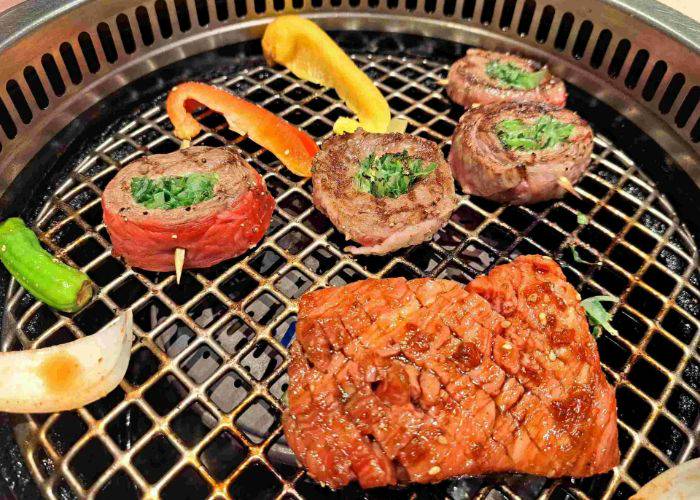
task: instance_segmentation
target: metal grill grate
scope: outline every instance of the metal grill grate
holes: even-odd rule
[[[552,498],[625,496],[669,466],[697,454],[700,399],[700,362],[697,333],[700,301],[697,249],[666,199],[630,159],[603,136],[596,136],[593,165],[576,189],[582,196],[530,207],[502,207],[484,200],[463,198],[451,221],[430,242],[389,256],[353,258],[341,251],[346,241],[311,204],[310,183],[286,172],[271,154],[227,129],[222,117],[205,111],[200,117],[206,132],[193,143],[217,146],[234,143],[263,176],[278,205],[264,242],[243,257],[199,272],[185,271],[180,287],[169,273],[136,272],[109,255],[109,239],[103,223],[99,195],[121,165],[143,154],[170,152],[180,147],[162,106],[154,106],[130,122],[89,154],[47,202],[35,224],[43,243],[61,257],[86,270],[100,288],[96,302],[74,317],[60,316],[11,284],[7,310],[20,327],[13,349],[49,346],[95,332],[121,309],[133,308],[138,337],[125,381],[107,397],[75,412],[26,416],[18,432],[31,471],[48,497],[99,496],[115,498],[146,494],[167,497],[186,490],[189,498],[229,494],[235,498],[313,497],[323,493],[294,463],[279,426],[280,402],[286,387],[286,348],[294,334],[296,299],[307,290],[372,277],[403,276],[437,276],[465,282],[520,253],[546,253],[565,264],[566,274],[584,295],[608,293],[622,298],[613,321],[620,335],[603,334],[598,341],[605,372],[617,387],[622,464],[614,472],[588,480],[557,481],[521,476],[453,480],[430,489],[435,498],[497,495],[515,498],[541,495]],[[439,83],[447,74],[448,64],[407,57],[356,54],[355,59],[384,92],[394,112],[410,120],[409,131],[442,144],[445,153],[461,110],[449,103]],[[332,92],[299,81],[285,71],[268,68],[260,57],[250,57],[245,70],[213,81],[279,114],[318,137],[329,135],[334,119],[348,113]],[[582,257],[600,265],[574,263],[568,246],[576,244]],[[587,215],[588,223],[578,225],[577,211]],[[411,487],[410,493],[428,492],[422,487]],[[364,494],[350,486],[350,496]]]

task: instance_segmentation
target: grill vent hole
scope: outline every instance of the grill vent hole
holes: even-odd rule
[[[502,30],[506,30],[510,28],[512,22],[516,4],[516,0],[505,0],[501,14],[499,26]]]
[[[94,74],[100,69],[100,63],[93,43],[90,36],[87,32],[81,32],[78,39],[82,54],[87,64],[89,71]]]
[[[573,57],[577,59],[581,59],[585,53],[592,32],[593,26],[592,22],[586,20],[582,23],[573,46],[572,53]]]
[[[181,32],[186,32],[190,30],[191,26],[190,15],[186,0],[175,0],[174,5],[179,27]]]
[[[522,13],[519,22],[517,32],[522,36],[526,36],[529,32],[530,28],[533,18],[536,6],[535,0],[526,0],[523,6]]]
[[[485,25],[489,25],[492,21],[495,8],[495,0],[484,0],[481,16],[480,22]]]
[[[449,0],[444,2],[443,10],[443,14],[450,17],[454,15],[455,11],[455,0]],[[389,0],[388,3],[389,8],[394,8],[398,7],[398,0]]]
[[[678,127],[685,127],[690,117],[696,108],[700,99],[700,86],[693,86],[688,93],[677,113],[675,118],[675,122]]]
[[[135,41],[131,27],[128,19],[125,14],[121,14],[116,17],[117,26],[121,39],[123,48],[126,53],[130,54],[134,52],[136,47],[135,45]]]
[[[595,68],[599,68],[604,58],[610,43],[611,39],[611,33],[607,28],[601,31],[593,51],[590,62],[591,67]]]
[[[424,9],[426,13],[434,13],[436,9],[436,0],[425,0],[425,5]],[[370,3],[374,2],[377,4],[374,6],[378,6],[379,2],[378,0],[370,0]]]
[[[473,16],[475,9],[476,4],[476,0],[465,0],[462,11],[462,18],[464,19],[471,20]]]
[[[608,75],[612,78],[616,78],[619,76],[621,69],[624,64],[631,47],[630,41],[626,39],[622,39],[618,44],[612,59],[609,65],[608,70]]]
[[[165,39],[169,38],[173,32],[170,16],[167,5],[164,0],[157,0],[154,5],[157,19],[161,35]]]
[[[214,3],[218,21],[223,21],[228,19],[229,15],[228,6],[226,0],[215,0]]]
[[[65,66],[72,82],[77,85],[82,81],[82,74],[76,57],[72,47],[67,41],[61,44],[59,51],[62,57]]]
[[[265,12],[266,6],[266,0],[254,0],[254,9],[256,13],[260,14]],[[320,3],[319,6],[320,8]]]
[[[61,96],[65,91],[65,86],[54,57],[50,54],[44,54],[41,59],[43,68],[51,85],[53,91],[56,96]]]
[[[143,43],[147,46],[151,45],[154,41],[154,35],[150,19],[148,12],[146,8],[141,6],[135,10],[136,19],[138,27],[141,37]]]
[[[542,14],[536,35],[536,39],[538,43],[545,43],[547,39],[552,25],[552,21],[555,13],[555,9],[551,6],[547,5],[543,10]]]
[[[106,23],[103,22],[98,24],[97,29],[98,38],[100,39],[100,43],[106,60],[110,63],[114,63],[117,59],[117,53],[114,41],[110,28]]]
[[[285,0],[273,0],[273,8],[277,11],[279,12],[284,10]]]
[[[691,131],[691,140],[695,143],[700,142],[700,117],[696,122],[692,130]]]
[[[660,84],[667,70],[667,65],[665,61],[657,61],[654,66],[642,92],[642,95],[645,100],[650,101],[653,99]]]
[[[302,8],[303,6],[303,0],[292,0],[292,4],[293,8],[298,9]]]
[[[570,12],[566,12],[563,16],[560,26],[555,39],[554,45],[557,50],[563,51],[567,44],[575,18]]]
[[[16,80],[12,79],[7,82],[6,89],[8,94],[21,120],[26,124],[30,122],[32,118],[32,113],[27,101],[19,85]]]
[[[195,6],[197,17],[198,22],[200,26],[204,26],[208,25],[210,21],[210,17],[208,8],[207,4],[207,0],[195,0]]]
[[[649,59],[649,54],[647,50],[641,49],[636,54],[625,80],[625,84],[628,88],[632,89],[636,87],[642,72],[646,66]]]
[[[48,97],[41,81],[34,67],[28,65],[23,72],[25,80],[39,108],[44,110],[49,105]]]
[[[671,80],[659,104],[659,109],[663,115],[664,114],[668,113],[675,101],[685,82],[685,76],[680,73],[676,73]]]
[[[0,125],[9,139],[13,139],[16,135],[17,131],[16,127],[13,121],[10,116],[8,111],[3,101],[0,99]]]
[[[234,2],[236,14],[239,17],[244,17],[247,13],[247,0],[242,0],[244,1],[240,1]]]

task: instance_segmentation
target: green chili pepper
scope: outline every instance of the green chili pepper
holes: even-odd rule
[[[86,274],[61,262],[42,248],[35,233],[19,218],[10,218],[0,224],[0,260],[12,275],[29,293],[42,302],[56,309],[67,312],[74,312],[79,310],[91,299],[92,293],[91,281]]]

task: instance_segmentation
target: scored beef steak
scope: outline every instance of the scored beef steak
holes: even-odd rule
[[[420,279],[408,281],[402,278],[364,281],[305,294],[301,299],[295,340],[290,351],[288,407],[283,416],[284,431],[291,448],[313,478],[336,489],[357,479],[363,488],[411,482],[431,483],[453,476],[513,471],[549,476],[587,476],[608,471],[619,462],[615,395],[601,370],[595,342],[591,335],[577,294],[552,259],[529,255],[497,268],[466,287],[447,280]]]
[[[430,141],[419,137],[398,133],[380,134],[368,133],[361,130],[354,133],[334,136],[324,142],[313,160],[313,202],[347,238],[358,242],[363,246],[347,248],[352,254],[385,254],[400,248],[420,243],[429,238],[446,223],[457,203],[452,174],[438,146]],[[426,164],[434,163],[438,166],[431,174],[415,183],[407,193],[396,198],[380,197],[358,190],[354,180],[362,161],[371,154],[380,157],[387,153],[402,153],[404,150],[412,157],[419,158]]]
[[[562,197],[566,192],[565,181],[572,185],[578,181],[590,163],[593,146],[593,134],[590,126],[573,111],[535,103],[505,103],[487,105],[467,110],[461,118],[452,138],[452,145],[448,160],[453,173],[465,193],[481,196],[501,203],[528,204]],[[549,117],[574,126],[568,139],[552,147],[533,151],[506,148],[497,134],[497,126],[505,120],[519,120],[530,125],[542,117]]]
[[[502,102],[535,102],[546,103],[562,108],[566,104],[567,93],[563,81],[550,73],[547,67],[533,60],[519,57],[508,53],[502,53],[478,49],[469,49],[464,57],[458,60],[451,66],[448,76],[447,93],[452,101],[465,107]],[[541,80],[537,86],[531,89],[515,88],[505,84],[487,73],[487,65],[493,61],[515,66],[529,72],[542,71]]]

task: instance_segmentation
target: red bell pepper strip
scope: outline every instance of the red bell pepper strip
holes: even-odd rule
[[[309,177],[311,173],[311,160],[319,149],[312,137],[269,111],[219,88],[196,82],[187,82],[174,87],[169,93],[166,104],[167,112],[174,127],[174,132],[177,137],[184,140],[190,140],[200,132],[202,127],[192,116],[193,101],[222,114],[232,130],[242,135],[247,135],[250,139],[271,152],[292,172],[303,177]]]

